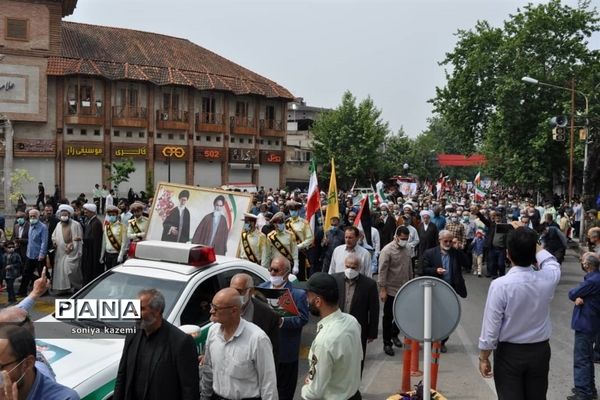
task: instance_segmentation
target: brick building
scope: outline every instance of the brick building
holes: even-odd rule
[[[286,132],[287,102],[294,98],[289,91],[275,83],[187,40],[153,33],[62,21],[63,17],[74,13],[77,0],[0,0],[0,104],[0,112],[8,116],[14,127],[12,168],[26,168],[36,180],[25,191],[33,196],[40,180],[51,193],[54,183],[59,184],[64,195],[71,199],[82,192],[89,195],[95,183],[107,182],[108,172],[104,165],[128,158],[134,161],[136,172],[120,188],[123,193],[131,187],[136,191],[145,190],[148,182],[167,181],[169,172],[172,182],[212,187],[227,183],[244,182],[269,187],[283,187]]]

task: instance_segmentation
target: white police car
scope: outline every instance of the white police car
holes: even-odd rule
[[[121,265],[106,272],[74,295],[71,299],[135,299],[138,292],[145,288],[157,288],[165,297],[164,318],[176,326],[195,325],[201,328],[200,342],[204,341],[210,324],[210,305],[212,298],[217,291],[228,286],[233,275],[242,272],[247,273],[253,277],[256,285],[269,279],[269,274],[266,269],[244,260],[222,256],[215,256],[214,249],[205,246],[157,241],[142,241],[132,246],[129,251],[129,258]],[[35,323],[38,345],[51,363],[58,382],[76,390],[83,400],[101,400],[111,398],[124,342],[124,335],[110,338],[86,338],[85,328],[97,328],[111,324],[98,320],[61,322],[52,315],[48,315]]]

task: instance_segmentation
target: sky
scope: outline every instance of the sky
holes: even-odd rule
[[[359,101],[370,95],[394,133],[402,127],[408,136],[414,137],[427,128],[427,119],[432,116],[432,106],[427,102],[435,96],[435,88],[445,86],[445,69],[438,64],[455,46],[457,29],[471,29],[478,20],[486,20],[493,26],[499,26],[528,1],[502,0],[121,0],[79,0],[74,13],[66,20],[155,32],[188,39],[280,84],[311,106],[333,108],[338,106],[345,91],[349,90]],[[595,34],[590,42],[590,49],[600,49],[600,34]],[[564,5],[576,6],[577,0],[563,0]],[[592,0],[592,6],[600,9],[600,0]]]

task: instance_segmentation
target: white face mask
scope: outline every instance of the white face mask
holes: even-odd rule
[[[26,359],[23,359],[9,371],[8,372],[9,374],[19,366]],[[1,372],[0,375],[0,386],[4,386],[4,376]],[[23,379],[24,375],[24,373],[16,382],[12,382],[19,384],[22,379]]]
[[[403,247],[405,247],[407,244],[407,240],[397,240],[397,242],[398,246]]]
[[[350,268],[346,268],[344,271],[345,275],[347,279],[352,280],[358,277],[359,273],[357,270]]]
[[[451,246],[441,245],[441,248],[445,251],[449,251],[451,248]]]
[[[69,220],[69,216],[60,216],[60,220],[64,222],[67,222]]]
[[[284,278],[281,276],[272,276],[271,275],[270,280],[273,286],[282,286],[285,282]]]

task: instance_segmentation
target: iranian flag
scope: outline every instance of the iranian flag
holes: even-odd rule
[[[306,209],[306,217],[310,224],[311,228],[314,234],[316,231],[316,214],[320,209],[320,193],[317,180],[316,170],[316,166],[313,159],[310,165],[310,177],[309,186]]]
[[[475,199],[476,201],[480,201],[484,199],[486,195],[486,192],[482,190],[481,183],[481,177],[480,172],[479,170],[474,180],[474,187]]]
[[[379,205],[387,203],[387,198],[385,194],[384,188],[384,184],[381,180],[376,183],[376,191],[374,191],[374,197],[373,202],[374,202]]]
[[[356,218],[355,219],[354,224],[359,230],[363,231],[366,242],[372,247],[371,227],[370,202],[369,196],[365,196],[360,202],[360,208]]]

